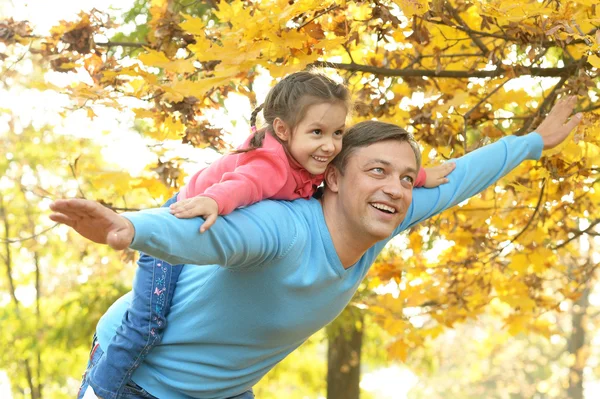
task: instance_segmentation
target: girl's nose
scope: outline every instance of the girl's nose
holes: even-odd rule
[[[325,139],[321,146],[323,151],[328,152],[330,152],[329,153],[334,151],[335,147],[332,139]]]

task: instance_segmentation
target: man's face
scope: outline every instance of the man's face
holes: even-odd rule
[[[410,143],[393,140],[388,140],[357,149],[348,159],[343,176],[334,168],[329,168],[327,185],[329,189],[337,193],[336,212],[342,212],[340,216],[345,228],[354,235],[362,235],[365,240],[378,241],[387,238],[404,219],[412,198],[413,185],[418,173],[416,158]]]

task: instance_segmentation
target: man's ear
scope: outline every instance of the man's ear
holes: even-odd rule
[[[281,141],[285,142],[289,140],[290,138],[290,130],[288,126],[283,120],[279,118],[275,118],[273,122],[273,130],[275,134]]]
[[[341,177],[340,171],[334,166],[331,163],[327,168],[324,175],[325,185],[327,189],[333,192],[337,193],[339,190],[339,181]]]

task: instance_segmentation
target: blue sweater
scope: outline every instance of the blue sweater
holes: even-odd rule
[[[214,399],[227,398],[248,390],[279,362],[314,333],[336,318],[348,303],[379,253],[391,238],[414,225],[478,193],[520,164],[524,159],[539,159],[544,144],[538,133],[520,137],[510,136],[458,159],[449,183],[434,189],[414,189],[411,205],[405,219],[389,238],[374,245],[350,268],[344,269],[336,253],[324,217],[321,205],[317,200],[275,201],[266,200],[219,218],[210,230],[203,234],[197,233],[202,219],[177,219],[165,208],[125,214],[134,225],[136,233],[131,247],[174,264],[186,264],[179,279],[168,318],[168,325],[162,343],[152,351],[133,376],[134,381],[158,398],[181,399],[193,398]],[[130,300],[131,293],[116,301],[99,322],[97,331],[101,348],[105,348],[119,324]]]

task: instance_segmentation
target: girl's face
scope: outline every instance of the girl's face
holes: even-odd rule
[[[347,112],[346,107],[340,103],[322,103],[309,106],[304,117],[296,126],[292,132],[282,123],[274,131],[286,145],[289,152],[300,165],[313,175],[318,175],[324,173],[328,165],[341,150]]]

